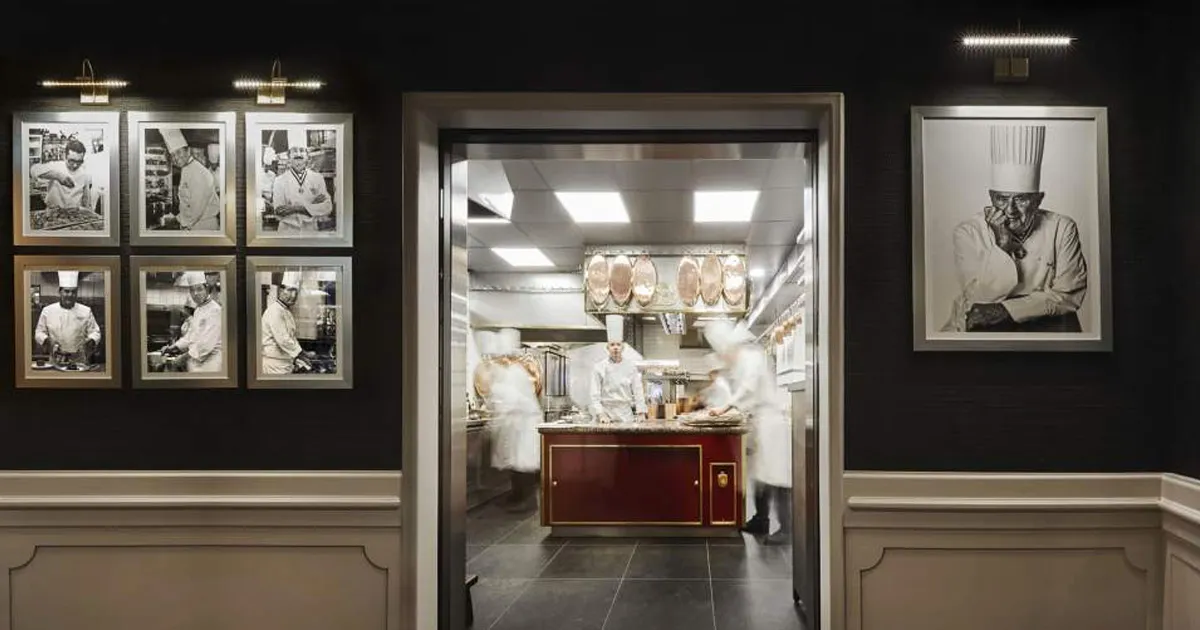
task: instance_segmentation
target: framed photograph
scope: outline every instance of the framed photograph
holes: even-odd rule
[[[1112,297],[1110,287],[1110,237],[1107,120],[1105,107],[918,107],[912,109],[914,349],[918,351],[1112,351]]]
[[[14,260],[16,387],[23,388],[116,388],[121,387],[120,342],[120,257],[114,256],[15,256]]]
[[[248,384],[249,388],[352,388],[352,266],[350,257],[251,257],[247,258],[247,307],[250,335],[250,361]]]
[[[129,112],[127,116],[131,213],[130,239],[133,245],[169,245],[232,246],[236,244],[236,147],[236,114],[232,112],[212,113],[179,113]]]
[[[246,118],[247,245],[253,247],[351,247],[353,243],[353,120],[350,114],[247,113]]]
[[[231,388],[238,386],[238,347],[236,319],[237,301],[236,263],[234,256],[159,257],[153,256],[132,256],[131,260],[132,292],[136,295],[132,316],[134,371],[134,386],[142,388]]]
[[[18,112],[13,115],[13,191],[13,245],[90,246],[118,246],[120,237],[119,216],[119,112]]]

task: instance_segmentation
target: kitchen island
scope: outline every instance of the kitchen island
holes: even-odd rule
[[[547,423],[540,425],[542,456],[542,484],[541,522],[559,536],[707,536],[736,535],[743,518],[745,495],[743,475],[744,426],[697,427],[673,421],[653,420],[628,424],[570,423]]]

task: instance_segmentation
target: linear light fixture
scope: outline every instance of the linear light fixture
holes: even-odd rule
[[[491,251],[509,264],[514,267],[553,267],[554,263],[542,252],[537,248],[492,248]]]
[[[1025,82],[1030,76],[1030,54],[1041,53],[1070,47],[1075,38],[1060,34],[1039,35],[1022,32],[1019,24],[1015,33],[972,35],[962,35],[960,42],[965,49],[994,51],[998,54],[994,60],[993,77],[996,82],[1008,83]]]
[[[1069,36],[1043,36],[1012,34],[1006,35],[980,36],[963,36],[961,41],[964,46],[972,48],[1056,48],[1069,47],[1075,39]]]
[[[233,85],[236,90],[243,91],[255,91],[257,105],[282,105],[286,103],[286,89],[290,88],[313,91],[321,89],[324,85],[323,81],[313,80],[290,81],[282,76],[280,60],[276,59],[273,63],[270,78],[265,81],[257,79],[239,79],[234,81]]]
[[[726,190],[722,191],[694,191],[694,209],[693,219],[695,223],[745,223],[751,220],[760,194],[759,190]]]
[[[96,79],[94,69],[89,59],[83,59],[80,76],[72,80],[44,80],[39,83],[41,87],[50,89],[61,88],[80,88],[80,103],[87,105],[106,105],[110,103],[109,90],[123,88],[129,85],[127,81],[115,79],[100,80]]]
[[[610,192],[555,191],[555,195],[560,203],[576,224],[591,223],[629,223],[630,219],[620,192]]]

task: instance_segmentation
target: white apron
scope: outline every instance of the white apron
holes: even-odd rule
[[[529,473],[540,470],[540,443],[537,428],[543,418],[542,410],[536,396],[532,380],[524,368],[518,364],[502,365],[492,364],[492,385],[488,403],[491,410],[492,466],[498,469]]]
[[[597,418],[606,415],[613,421],[621,423],[632,423],[635,419],[634,413],[646,413],[645,399],[641,375],[634,363],[627,359],[616,363],[607,358],[596,364],[593,373],[591,414]]]
[[[750,442],[754,451],[749,466],[751,478],[758,483],[787,488],[792,487],[792,439],[791,424],[783,399],[784,393],[777,388],[773,373],[763,353],[755,347],[748,346],[741,349],[730,375],[734,392],[730,405],[739,409],[750,416]]]

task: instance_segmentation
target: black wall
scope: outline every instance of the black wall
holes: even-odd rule
[[[252,107],[247,100],[226,101],[234,74],[264,74],[273,56],[282,55],[286,75],[316,74],[333,84],[306,108],[352,109],[356,115],[355,390],[348,392],[142,392],[32,392],[0,387],[0,408],[11,421],[0,447],[0,468],[378,468],[399,466],[398,320],[403,316],[399,283],[399,92],[406,90],[771,91],[838,91],[846,94],[846,456],[851,469],[1112,471],[1162,470],[1168,461],[1189,462],[1184,452],[1171,457],[1167,442],[1184,435],[1172,424],[1173,282],[1163,268],[1177,260],[1176,205],[1182,201],[1162,173],[1177,167],[1170,151],[1180,113],[1173,40],[1158,38],[1181,28],[1183,16],[1083,8],[1052,13],[960,5],[949,13],[927,14],[915,3],[823,9],[790,5],[721,5],[720,11],[689,3],[663,3],[627,11],[614,5],[492,6],[468,9],[407,2],[405,9],[352,5],[301,27],[306,10],[235,9],[236,37],[147,54],[141,34],[170,32],[174,21],[154,13],[110,17],[129,38],[69,43],[48,52],[6,42],[1,87],[10,110],[45,94],[30,86],[43,75],[63,76],[87,54],[103,72],[129,77],[135,88],[116,98],[117,108],[133,109],[172,99],[172,106]],[[913,353],[911,347],[909,107],[941,104],[1101,105],[1109,108],[1115,346],[1112,354]],[[1011,29],[1019,18],[1028,29],[1064,29],[1080,38],[1072,51],[1034,60],[1028,85],[993,85],[990,58],[959,51],[954,38],[967,29]],[[0,274],[0,313],[11,313],[11,274]],[[0,361],[0,384],[12,383],[11,360]],[[12,340],[0,337],[0,357],[11,357]],[[11,245],[0,238],[0,259],[9,261]]]
[[[1200,479],[1200,361],[1200,294],[1195,270],[1200,269],[1200,207],[1196,204],[1200,197],[1200,50],[1192,49],[1178,80],[1182,96],[1180,105],[1183,113],[1176,140],[1176,149],[1170,153],[1176,157],[1177,170],[1172,173],[1174,181],[1180,182],[1177,191],[1178,226],[1174,251],[1178,254],[1169,273],[1175,289],[1178,339],[1178,350],[1174,358],[1175,414],[1168,470]]]

